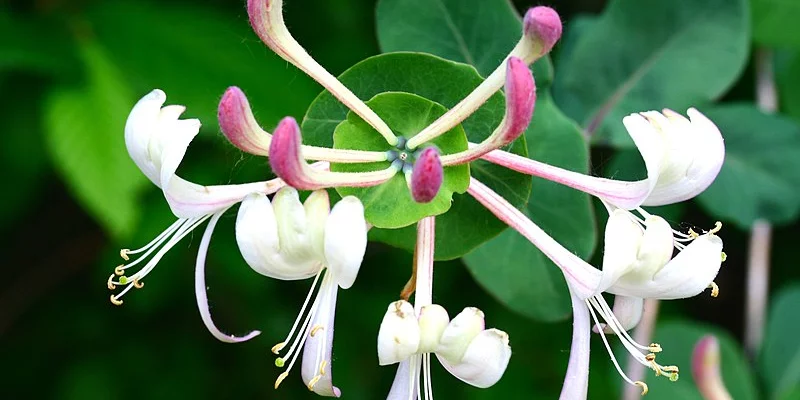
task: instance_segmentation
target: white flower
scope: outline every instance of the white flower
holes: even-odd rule
[[[288,345],[288,351],[275,361],[282,368],[288,359],[288,366],[275,382],[275,388],[286,378],[303,348],[302,377],[309,389],[320,395],[339,397],[341,391],[331,384],[331,358],[336,298],[339,287],[347,289],[354,283],[366,250],[367,238],[367,227],[361,202],[353,196],[342,198],[331,211],[327,191],[314,191],[302,205],[297,191],[289,186],[278,191],[271,202],[264,194],[251,194],[242,201],[236,223],[236,239],[244,259],[258,273],[281,280],[294,280],[314,277],[314,282],[297,318],[286,339],[272,348],[276,355]],[[315,300],[310,300],[321,278],[321,282]]]

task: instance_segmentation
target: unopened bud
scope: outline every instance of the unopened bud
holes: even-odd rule
[[[538,6],[530,9],[526,12],[524,19],[524,31],[525,35],[532,39],[537,47],[539,57],[549,52],[557,41],[561,38],[562,32],[562,22],[557,12],[550,7],[542,6]]]
[[[411,179],[411,194],[415,201],[421,203],[427,203],[433,200],[438,193],[443,181],[443,168],[439,156],[439,152],[437,148],[433,147],[427,147],[421,151],[413,167]]]
[[[453,364],[459,363],[464,355],[470,343],[485,327],[484,316],[483,312],[476,308],[472,307],[468,307],[451,320],[441,337],[436,352],[438,354]]]
[[[418,320],[420,331],[420,339],[419,352],[428,353],[436,351],[439,341],[449,322],[449,316],[447,312],[442,306],[435,304],[432,304],[421,307]]]
[[[417,353],[420,342],[420,330],[414,310],[413,306],[405,300],[400,300],[390,304],[381,324],[378,336],[378,356],[380,365],[387,365],[403,361]]]

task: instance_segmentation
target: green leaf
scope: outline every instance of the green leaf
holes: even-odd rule
[[[793,398],[785,396],[800,387],[800,344],[797,339],[797,333],[800,329],[800,321],[797,317],[797,311],[800,306],[800,286],[794,285],[778,293],[773,300],[760,357],[759,368],[765,384],[772,398]]]
[[[690,106],[708,102],[720,96],[734,83],[747,62],[749,41],[749,14],[746,0],[701,0],[681,3],[678,7],[672,0],[615,0],[610,2],[601,17],[595,22],[583,27],[583,33],[571,49],[559,61],[554,96],[567,115],[578,121],[589,133],[598,132],[598,138],[617,146],[633,146],[621,123],[622,118],[629,113],[667,107],[682,111]]]
[[[544,321],[555,321],[568,317],[571,312],[571,304],[565,281],[561,272],[543,253],[515,231],[509,230],[465,256],[465,262],[469,270],[480,284],[511,309],[528,317]],[[539,178],[534,178],[532,192],[534,194],[525,211],[530,218],[569,250],[586,259],[592,254],[597,239],[592,207],[588,196],[576,190]],[[536,108],[531,126],[526,133],[529,155],[534,159],[565,168],[586,173],[588,169],[588,149],[576,124],[560,112],[545,90],[537,100]]]
[[[217,131],[216,115],[219,98],[228,86],[236,85],[244,90],[260,122],[266,127],[274,126],[280,118],[289,115],[301,115],[319,90],[316,84],[296,68],[289,66],[262,43],[251,30],[246,18],[235,18],[198,3],[188,7],[162,2],[155,4],[137,1],[118,1],[114,2],[99,2],[89,15],[98,39],[109,50],[110,56],[120,67],[137,94],[143,95],[156,87],[166,91],[171,103],[186,105],[188,116],[199,118],[207,128]]]
[[[148,181],[128,157],[123,137],[123,131],[127,115],[135,101],[123,76],[97,44],[86,42],[81,45],[81,54],[87,70],[87,87],[72,89],[61,88],[54,91],[46,103],[45,112],[46,140],[53,162],[77,199],[110,234],[123,238],[134,228],[139,216],[137,196],[143,188],[148,186]]]
[[[0,42],[0,71],[16,69],[52,75],[65,76],[78,71],[79,62],[75,55],[76,51],[72,38],[61,20],[56,20],[30,16],[10,11],[6,6],[0,5],[0,37],[13,39]]]
[[[674,399],[689,400],[704,400],[697,389],[691,373],[691,356],[695,345],[705,335],[712,334],[716,336],[720,344],[722,378],[728,390],[734,399],[741,400],[754,400],[758,398],[753,375],[740,349],[740,345],[726,332],[718,328],[687,321],[674,321],[662,324],[657,327],[653,340],[661,345],[663,352],[659,353],[657,361],[663,365],[677,365],[681,371],[679,381],[672,382],[665,377],[655,377],[650,370],[646,380],[649,389],[648,400],[670,400]]]
[[[771,47],[789,47],[800,48],[800,27],[797,23],[800,18],[800,3],[793,0],[751,0],[751,5],[753,29],[753,41],[759,44]]]
[[[780,89],[778,93],[780,97],[779,102],[781,110],[798,121],[800,121],[800,52],[785,52],[783,53],[777,53],[775,58],[776,70],[776,83]],[[783,56],[782,59],[778,55]]]
[[[354,195],[364,203],[366,220],[375,227],[393,229],[410,225],[425,217],[444,213],[450,208],[453,193],[465,193],[469,185],[469,165],[444,167],[444,179],[438,194],[431,202],[423,204],[415,202],[411,196],[405,175],[401,172],[388,181],[380,185],[368,188],[337,187],[337,191],[341,196]],[[378,114],[399,137],[410,139],[446,112],[444,107],[416,95],[396,92],[378,94],[365,104]],[[388,151],[397,148],[389,145],[379,133],[361,118],[351,111],[346,120],[339,124],[334,133],[334,148],[378,151]],[[442,155],[468,150],[468,142],[463,128],[459,125],[423,146],[428,147],[431,143],[437,147]],[[390,167],[389,161],[363,164],[332,164],[332,171],[351,172],[379,171]],[[413,163],[414,156],[409,153],[410,158],[407,162]]]
[[[431,55],[415,53],[392,53],[369,58],[353,66],[338,78],[361,99],[369,99],[382,92],[403,92],[412,93],[447,107],[452,107],[467,95],[482,81],[476,70],[470,66],[445,60]],[[468,195],[455,194],[450,210],[436,219],[436,259],[441,260],[457,258],[501,232],[506,226]],[[322,92],[311,105],[302,123],[304,143],[332,148],[334,128],[346,118],[348,109],[327,92]],[[530,192],[530,177],[482,161],[475,161],[470,166],[472,175],[497,191],[517,207],[524,205]],[[498,93],[493,96],[471,116],[461,124],[470,142],[479,142],[488,137],[504,116],[504,103],[502,94]],[[370,237],[410,251],[414,248],[416,235],[415,224],[407,227],[394,230],[371,229]],[[510,145],[510,151],[527,156],[525,140],[519,139]]]
[[[800,185],[800,160],[797,156],[800,151],[800,126],[785,118],[764,114],[751,105],[725,105],[707,110],[706,115],[717,124],[723,134],[726,150],[726,158],[722,170],[712,185],[697,198],[709,214],[720,219],[733,222],[742,227],[749,227],[756,219],[763,218],[775,223],[785,223],[793,220],[800,209],[800,195],[797,190]]]

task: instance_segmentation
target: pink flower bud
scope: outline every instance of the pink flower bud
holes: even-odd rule
[[[538,6],[530,9],[526,12],[524,19],[524,33],[541,46],[540,56],[549,52],[562,35],[562,24],[558,13],[550,7],[542,6]]]
[[[502,140],[503,145],[510,143],[519,137],[527,128],[531,121],[536,99],[536,88],[533,76],[524,61],[516,57],[510,57],[507,64],[507,70],[505,87],[506,101],[506,112],[505,116],[507,125]]]
[[[218,106],[218,119],[222,132],[231,143],[242,151],[253,154],[263,156],[268,155],[271,138],[269,134],[260,128],[253,115],[248,101],[243,92],[237,87],[229,87],[225,92]]]
[[[706,400],[728,400],[732,399],[725,386],[720,373],[720,354],[719,343],[716,337],[712,335],[707,335],[700,339],[693,350],[691,367],[692,374],[699,391]]]
[[[274,131],[271,145],[269,149],[269,159],[270,165],[274,173],[284,180],[288,185],[303,190],[313,190],[318,188],[318,185],[308,180],[307,175],[305,171],[308,167],[302,158],[301,153],[301,140],[300,129],[295,119],[291,117],[285,117],[280,122]]]
[[[413,199],[420,203],[427,203],[433,200],[438,193],[443,181],[443,168],[440,159],[438,150],[434,147],[428,147],[421,152],[414,165],[411,180],[411,191]]]

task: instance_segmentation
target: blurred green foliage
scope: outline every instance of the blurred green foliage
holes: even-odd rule
[[[123,148],[124,119],[136,99],[156,86],[167,91],[170,103],[187,105],[186,116],[202,118],[204,126],[181,167],[181,176],[203,183],[242,182],[272,176],[264,159],[241,154],[222,140],[215,120],[216,103],[227,86],[238,85],[246,91],[260,123],[270,130],[285,115],[301,118],[321,87],[266,49],[249,29],[243,1],[13,0],[0,4],[0,125],[0,165],[7,183],[0,213],[4,279],[0,286],[0,357],[6,370],[0,379],[4,398],[106,399],[111,398],[312,398],[295,371],[276,392],[272,386],[279,372],[268,349],[286,335],[310,283],[280,282],[257,275],[241,259],[233,237],[233,215],[226,215],[219,224],[208,259],[209,294],[217,324],[234,333],[258,327],[263,335],[240,346],[223,344],[208,335],[195,309],[192,278],[197,236],[187,238],[163,259],[142,290],[130,294],[121,309],[110,305],[104,280],[120,261],[117,249],[145,244],[174,220],[159,191],[138,172]],[[611,1],[601,16],[584,17],[605,9],[603,0],[553,0],[569,31],[555,53],[555,99],[547,93],[552,69],[548,62],[534,66],[541,96],[527,148],[530,155],[577,170],[587,169],[587,148],[579,136],[608,95],[617,95],[607,117],[596,121],[614,132],[622,129],[618,116],[645,108],[698,106],[717,116],[732,155],[719,183],[696,203],[667,210],[671,221],[709,227],[716,218],[736,225],[723,231],[728,259],[717,281],[724,291],[716,301],[703,297],[664,304],[662,314],[667,323],[656,331],[667,351],[663,357],[686,368],[680,385],[651,385],[651,394],[669,399],[692,390],[686,363],[693,341],[707,331],[721,333],[724,373],[736,398],[754,398],[758,389],[772,399],[797,399],[796,290],[788,289],[775,299],[763,353],[755,368],[748,368],[739,349],[747,225],[758,217],[782,224],[775,232],[772,289],[778,289],[800,280],[794,249],[798,236],[797,144],[800,115],[800,45],[793,30],[800,11],[791,0],[683,0]],[[437,398],[506,399],[557,398],[568,358],[571,326],[560,277],[533,247],[506,232],[468,257],[469,273],[460,260],[437,263],[435,301],[453,312],[470,305],[483,309],[489,323],[510,333],[514,354],[504,379],[487,391],[461,384],[437,365],[433,370]],[[286,0],[286,21],[295,36],[334,75],[381,50],[421,50],[475,65],[484,76],[505,55],[501,41],[515,40],[519,24],[507,0],[481,2],[485,9],[460,8],[457,1],[441,1],[445,14],[394,9],[428,2]],[[334,355],[335,382],[349,399],[380,399],[391,385],[394,367],[378,367],[375,348],[378,325],[387,304],[396,299],[411,271],[411,255],[404,251],[372,243],[355,287],[340,294]],[[566,246],[589,258],[596,243],[591,210],[584,195],[560,193],[548,183],[535,181],[529,209],[534,218],[551,204],[572,204],[551,217],[554,225],[568,217],[577,223],[560,227]],[[765,116],[750,105],[725,105],[728,98],[753,102],[754,68],[744,68],[753,43],[777,48],[782,58],[776,69],[782,116]],[[593,342],[590,398],[618,398],[621,382],[597,339]],[[636,156],[607,147],[596,147],[592,153],[591,172],[640,170]],[[554,290],[505,291],[514,280]],[[451,47],[459,33],[471,33],[465,49]],[[440,32],[442,14],[455,18],[454,28]],[[759,186],[739,194],[755,169]],[[507,259],[490,256],[494,248],[501,248]],[[386,32],[379,25],[395,23],[398,29]],[[520,11],[532,2],[514,1]],[[562,116],[559,106],[580,124]],[[405,30],[414,25],[430,31]]]

